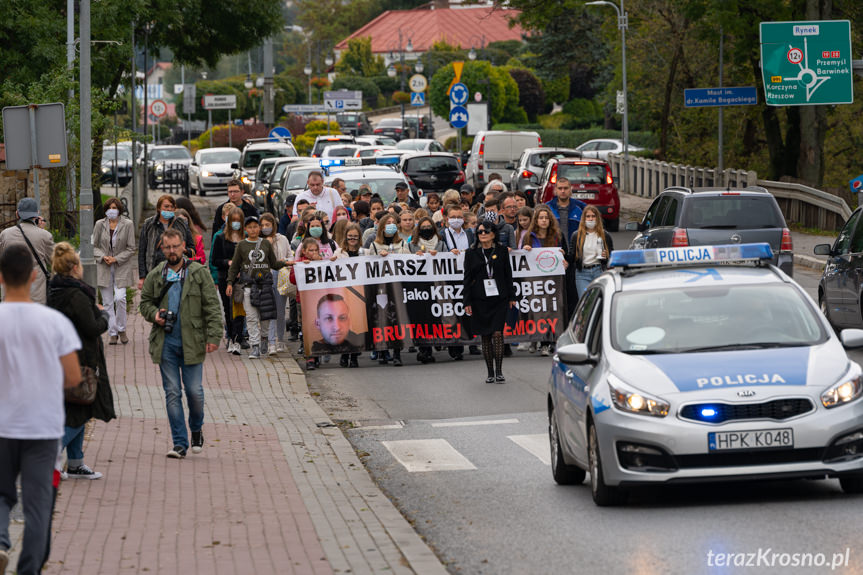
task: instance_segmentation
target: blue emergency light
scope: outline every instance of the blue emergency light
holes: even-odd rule
[[[708,264],[717,263],[729,263],[773,260],[773,251],[768,243],[753,243],[751,244],[737,244],[710,246],[695,246],[638,250],[621,250],[612,252],[609,262],[609,267],[625,268],[630,267],[653,267]]]

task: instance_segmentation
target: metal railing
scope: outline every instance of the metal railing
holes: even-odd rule
[[[610,154],[608,159],[613,175],[626,182],[627,189],[621,191],[647,198],[657,197],[664,189],[674,186],[695,187],[710,187],[717,186],[741,189],[751,186],[761,186],[775,196],[787,222],[824,230],[839,230],[852,212],[843,198],[802,184],[758,179],[756,171],[727,169],[722,171],[714,169],[677,164],[630,156],[626,179],[620,178],[624,168],[624,159],[622,155]]]

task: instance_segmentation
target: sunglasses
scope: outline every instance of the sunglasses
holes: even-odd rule
[[[478,234],[489,234],[493,233],[492,230],[484,229],[479,229],[478,232]]]

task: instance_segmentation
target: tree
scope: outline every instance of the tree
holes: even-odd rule
[[[386,72],[383,60],[380,56],[373,56],[371,48],[371,37],[349,39],[347,43],[347,48],[339,60],[336,64],[336,71],[347,75],[368,77],[382,75]]]
[[[461,82],[465,83],[471,93],[479,91],[491,105],[491,118],[493,123],[508,122],[519,115],[515,110],[520,109],[518,103],[519,99],[518,86],[512,78],[505,70],[492,66],[488,61],[466,61],[461,76]],[[448,117],[450,108],[449,98],[446,92],[454,77],[454,70],[452,64],[448,64],[433,74],[430,85],[430,98],[432,107],[435,114],[442,117]]]
[[[522,68],[513,68],[508,71],[518,86],[519,94],[519,104],[524,110],[530,122],[536,122],[538,114],[541,113],[545,100],[545,95],[539,80],[530,70]]]

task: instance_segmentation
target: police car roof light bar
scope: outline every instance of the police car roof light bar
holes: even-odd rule
[[[638,267],[655,267],[689,265],[704,265],[714,263],[733,263],[772,260],[773,253],[768,243],[753,243],[751,244],[736,244],[712,246],[699,246],[637,250],[621,250],[612,252],[609,262],[609,267],[623,268]]]

